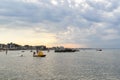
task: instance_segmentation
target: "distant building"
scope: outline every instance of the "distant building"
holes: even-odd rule
[[[4,44],[0,44],[0,50],[6,50],[4,49],[13,50],[32,50],[30,51],[35,50],[47,50],[48,48],[46,46],[42,45],[38,46],[34,46],[26,45],[22,46],[18,44],[14,43],[10,42],[12,43]]]
[[[40,46],[35,46],[37,50],[46,50],[47,49],[46,46],[42,45]]]
[[[64,49],[64,47],[62,46],[58,46],[56,47],[52,47],[52,49]]]
[[[6,45],[4,44],[0,44],[0,49],[5,49],[6,47]]]
[[[7,48],[10,50],[17,50],[21,49],[21,45],[16,44],[11,42],[12,43],[8,43],[7,46]]]
[[[28,50],[26,49],[30,49],[30,46],[29,45],[25,45],[24,44],[23,49]]]
[[[28,45],[24,45],[22,48],[22,49],[27,50],[32,50],[36,48],[33,46]]]

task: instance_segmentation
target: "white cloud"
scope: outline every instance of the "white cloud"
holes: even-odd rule
[[[32,3],[38,3],[40,1],[38,0],[22,0],[23,2]]]
[[[120,37],[118,31],[115,29],[108,29],[103,32],[105,34],[100,37],[104,40],[109,40],[120,39]]]
[[[58,5],[58,2],[55,0],[51,0],[51,3],[54,5]]]
[[[30,29],[30,30],[34,32],[35,34],[36,35],[44,33],[53,34],[55,35],[54,38],[58,37],[57,38],[59,44],[62,43],[72,43],[76,44],[87,45],[91,47],[96,45],[99,47],[101,43],[107,40],[108,42],[112,40],[114,40],[114,41],[109,43],[113,44],[116,40],[120,39],[120,32],[118,31],[120,28],[120,24],[119,22],[120,18],[119,13],[120,15],[120,1],[116,0],[10,0],[12,1],[6,0],[1,0],[0,3],[0,30],[4,30],[4,28],[9,29],[15,29],[13,30],[19,29],[21,30],[20,32],[22,33],[22,28],[26,29],[26,31]],[[5,34],[4,34],[5,36],[7,35]],[[108,43],[105,44],[108,45]]]

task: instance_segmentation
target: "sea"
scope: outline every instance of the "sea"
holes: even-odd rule
[[[55,53],[54,50],[47,51],[43,51],[46,56],[47,57],[33,57],[33,52],[32,52],[29,50],[23,50],[25,51],[20,50],[8,51],[7,55],[5,51],[1,51],[0,54],[0,80],[120,80],[120,49],[102,49],[102,51],[96,51],[96,49],[80,49],[80,51],[76,52]],[[22,55],[24,56],[21,56]]]

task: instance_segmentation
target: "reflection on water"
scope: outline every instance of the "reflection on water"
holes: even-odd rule
[[[100,52],[95,50],[81,50],[80,52],[70,53],[54,53],[54,51],[50,51],[48,54],[46,50],[44,53],[48,56],[44,57],[46,58],[32,57],[32,52],[28,51],[23,52],[19,51],[9,51],[7,55],[6,56],[5,52],[0,52],[0,80],[120,80],[120,52],[119,54],[120,50],[119,49],[115,49],[107,50],[107,49]],[[23,55],[23,57],[20,57],[20,55]]]

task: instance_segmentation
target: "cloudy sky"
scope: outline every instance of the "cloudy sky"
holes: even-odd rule
[[[55,46],[76,47],[82,47],[103,48],[120,48],[120,1],[118,0],[0,0],[0,43],[7,43],[12,42],[17,43],[23,45],[27,44],[32,45],[38,45]]]

